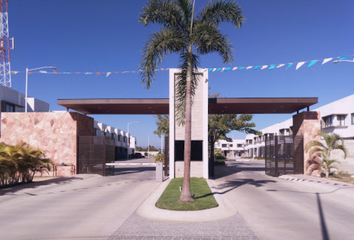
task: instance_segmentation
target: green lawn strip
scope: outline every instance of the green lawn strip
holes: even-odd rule
[[[173,178],[170,182],[164,192],[156,203],[156,207],[163,209],[185,211],[190,211],[208,209],[213,208],[219,206],[215,199],[205,179],[203,178],[191,178],[190,181],[191,187],[191,191],[192,195],[195,194],[193,203],[182,203],[178,202],[180,195],[180,186],[182,189],[183,183],[183,178]]]

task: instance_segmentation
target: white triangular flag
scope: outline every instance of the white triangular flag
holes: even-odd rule
[[[296,68],[297,71],[305,62],[306,61],[297,63]]]
[[[238,67],[235,67],[232,69],[233,71],[238,69]]]
[[[254,66],[249,66],[245,69],[250,69]]]
[[[275,68],[279,68],[284,66],[286,64],[280,64]]]
[[[218,69],[216,68],[215,68],[211,71],[214,72]]]
[[[332,60],[334,58],[327,58],[323,60],[322,65]]]
[[[94,74],[91,72],[86,72],[85,75]]]
[[[38,72],[43,73],[49,73],[46,71],[41,70]]]
[[[222,72],[227,68],[223,67],[225,68],[222,68],[221,72]]]
[[[107,78],[111,73],[112,72],[107,72],[106,75]]]
[[[262,70],[268,67],[268,65],[263,65],[261,69]]]

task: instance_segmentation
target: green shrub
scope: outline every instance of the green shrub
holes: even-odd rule
[[[1,143],[0,146],[0,186],[9,185],[20,183],[28,182],[32,182],[34,175],[38,172],[47,172],[51,170],[53,163],[51,160],[44,157],[44,153],[38,148],[34,148],[27,144],[23,142],[19,144],[14,146]]]
[[[156,156],[154,156],[155,160],[155,164],[157,162],[163,162],[164,165],[165,161],[165,155],[162,153],[157,154]]]
[[[214,158],[217,159],[225,159],[227,158],[223,155],[221,150],[219,149],[214,149]]]

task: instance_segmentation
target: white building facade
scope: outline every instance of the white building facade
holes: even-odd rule
[[[354,94],[333,102],[313,110],[320,113],[321,119],[321,130],[325,131],[328,133],[335,133],[342,137],[345,141],[345,145],[348,151],[347,158],[337,165],[340,170],[354,173]],[[215,148],[221,149],[226,157],[232,157],[236,151],[243,151],[242,157],[264,157],[265,151],[265,140],[266,136],[270,138],[275,135],[282,136],[292,136],[293,120],[292,118],[283,122],[275,124],[260,130],[263,134],[259,136],[252,134],[247,135],[245,139],[236,139],[232,142],[228,142],[221,140],[215,143]],[[236,149],[235,146],[234,141],[238,142],[239,145],[243,144],[243,149]],[[333,153],[335,154],[334,158],[343,159],[342,153]]]
[[[137,141],[136,137],[132,136],[128,133],[124,131],[114,127],[106,125],[106,124],[95,121],[94,124],[94,136],[104,136],[113,138],[115,142],[115,153],[116,159],[128,159],[135,151]]]

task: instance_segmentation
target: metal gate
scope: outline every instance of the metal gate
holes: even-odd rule
[[[294,158],[294,140],[298,142],[298,141],[302,141],[302,137],[298,136],[293,139],[293,136],[282,136],[272,135],[270,136],[266,136],[265,143],[265,173],[268,175],[277,177],[280,175],[288,174],[292,174],[299,173],[295,169],[294,165],[299,166],[303,161],[301,156]]]
[[[99,174],[103,176],[114,174],[114,166],[106,166],[106,163],[114,163],[115,149],[114,139],[109,137],[99,136],[78,136],[78,162],[77,164],[78,174],[88,173],[92,173]]]

